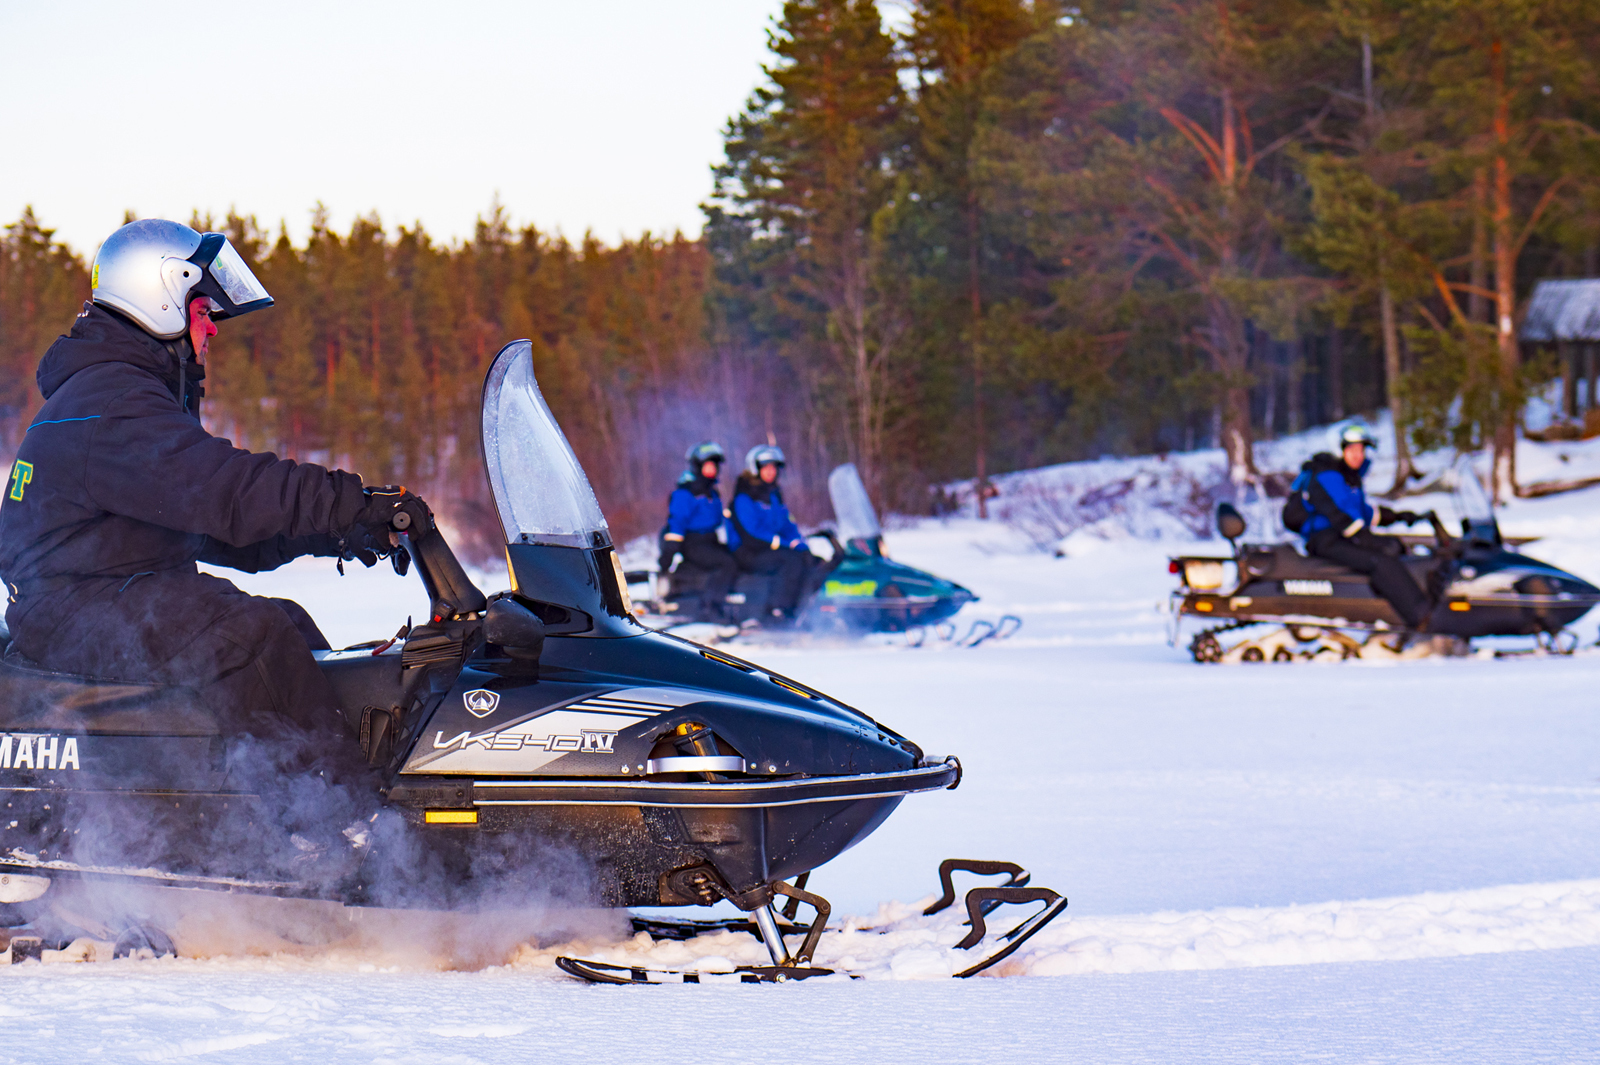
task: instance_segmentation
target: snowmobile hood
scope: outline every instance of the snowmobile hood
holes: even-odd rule
[[[71,376],[88,367],[105,363],[125,362],[164,377],[170,376],[175,371],[175,357],[165,344],[113,313],[99,306],[86,304],[86,311],[76,319],[69,335],[57,338],[41,359],[35,376],[42,397],[48,400]]]

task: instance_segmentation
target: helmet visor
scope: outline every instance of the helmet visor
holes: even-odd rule
[[[242,309],[250,304],[265,300],[271,302],[271,297],[236,250],[225,239],[209,269],[229,302],[237,309]]]
[[[213,299],[222,309],[213,316],[225,318],[272,306],[273,299],[223,233],[206,233],[192,260],[205,269],[206,276],[196,290]]]

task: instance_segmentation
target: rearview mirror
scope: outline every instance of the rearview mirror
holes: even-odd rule
[[[510,658],[537,661],[541,655],[546,632],[545,624],[536,614],[513,599],[502,597],[490,603],[485,616],[484,635],[488,642],[500,646]]]
[[[1245,520],[1236,507],[1229,503],[1223,502],[1218,504],[1216,512],[1216,522],[1218,531],[1223,538],[1234,542],[1246,531],[1247,525]]]

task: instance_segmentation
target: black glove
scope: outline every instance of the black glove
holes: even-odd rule
[[[401,486],[376,486],[365,488],[366,503],[356,517],[357,528],[365,529],[372,539],[383,545],[385,554],[391,541],[391,533],[402,532],[419,535],[434,528],[433,514],[422,499]]]
[[[674,540],[663,536],[660,542],[660,553],[658,559],[658,573],[663,574],[669,573],[673,563],[681,547],[682,539]]]
[[[371,531],[362,525],[357,525],[344,536],[336,539],[335,554],[342,561],[358,560],[367,568],[372,568],[381,557],[385,556],[393,549],[386,538],[381,541],[375,539]]]

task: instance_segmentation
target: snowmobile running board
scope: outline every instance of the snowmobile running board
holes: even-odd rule
[[[658,938],[685,941],[700,935],[740,931],[762,938],[773,958],[772,966],[738,966],[728,970],[669,970],[560,957],[555,963],[565,973],[593,983],[622,984],[778,983],[839,974],[858,980],[860,975],[811,965],[812,956],[822,936],[830,911],[827,901],[803,889],[809,874],[803,874],[792,887],[780,882],[772,890],[791,899],[782,914],[782,929],[770,904],[756,910],[752,917],[717,920],[675,920],[634,917],[633,929]],[[956,979],[974,976],[1009,956],[1068,907],[1067,898],[1050,889],[1027,886],[1032,876],[1015,863],[948,859],[939,866],[942,896],[922,912],[927,917],[951,907],[957,896],[951,879],[955,872],[1009,876],[1002,885],[973,887],[963,896],[969,933],[953,947],[967,951],[979,945],[989,933],[984,917],[1003,905],[1043,902],[1046,906],[995,938],[991,950],[969,966],[953,974]],[[809,926],[793,923],[800,900],[815,908],[818,916]],[[790,956],[781,932],[806,935],[801,949]]]

